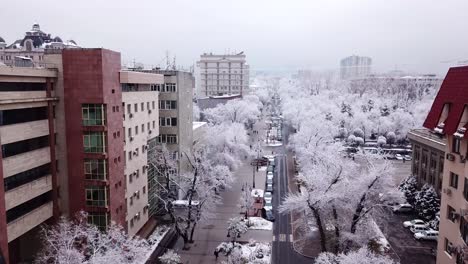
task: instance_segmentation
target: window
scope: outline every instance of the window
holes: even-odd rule
[[[155,121],[152,121],[152,126],[154,130],[155,128]]]
[[[155,84],[151,85],[151,90],[153,91],[157,91],[162,93],[166,93],[175,92],[177,91],[175,83],[167,83],[165,84]]]
[[[97,226],[101,231],[105,231],[107,228],[109,221],[108,222],[109,219],[107,213],[100,213],[92,212],[88,212],[87,216],[87,220],[89,224],[92,224]]]
[[[84,142],[84,151],[87,153],[105,153],[106,150],[105,145],[105,136],[104,132],[85,132],[83,136]]]
[[[464,189],[463,194],[466,201],[468,201],[468,179],[466,178],[464,178]]]
[[[171,134],[161,134],[163,135],[159,135],[156,139],[157,143],[178,144],[177,143],[177,135]]]
[[[82,124],[85,126],[90,126],[105,125],[105,106],[101,104],[83,104],[82,107]]]
[[[137,112],[138,112],[138,105],[136,102],[134,105],[134,111]]]
[[[7,223],[9,223],[14,220],[17,219],[39,207],[51,201],[52,199],[52,191],[49,191],[28,201],[21,204],[11,209],[6,212],[6,217]]]
[[[0,126],[7,125],[22,123],[40,120],[44,120],[48,118],[47,107],[35,107],[33,108],[16,109],[6,110],[0,110]],[[0,83],[0,92],[1,88],[2,83]]]
[[[142,191],[144,195],[146,192],[146,186],[143,186],[143,187]]]
[[[86,195],[86,205],[89,206],[103,207],[107,206],[107,191],[105,186],[87,186],[85,187]]]
[[[130,126],[128,129],[128,137],[131,138],[132,136],[132,130]]]
[[[51,173],[51,163],[47,163],[47,164],[42,165],[16,174],[11,176],[4,179],[4,190],[6,191],[11,190],[24,184],[28,183],[45,176]]]
[[[147,102],[147,109],[150,110],[151,109],[150,106],[150,102]]]
[[[135,135],[138,135],[138,126],[135,126]]]
[[[159,121],[159,125],[162,127],[177,126],[177,118],[171,117],[160,117]]]
[[[460,153],[460,146],[461,142],[460,138],[456,137],[453,137],[452,152],[456,153]]]
[[[450,256],[452,253],[452,251],[453,245],[446,237],[445,240],[445,250]]]
[[[106,180],[107,178],[106,160],[100,159],[85,159],[84,163],[85,177],[88,180]]]
[[[453,222],[455,222],[456,216],[456,211],[455,209],[448,205],[447,208],[447,219],[448,219]]]
[[[132,160],[132,151],[129,151],[128,154],[128,160]]]
[[[463,216],[462,218],[461,216],[460,225],[460,230],[461,236],[466,245],[467,243],[468,245],[468,223]]]
[[[1,92],[12,91],[45,91],[46,89],[46,84],[44,83],[28,83],[22,82],[24,83],[10,82],[0,82],[0,90]]]
[[[155,109],[155,101],[152,101],[152,109]]]
[[[142,124],[141,127],[141,131],[144,132],[145,130],[145,124]]]
[[[48,136],[43,136],[25,140],[19,141],[13,143],[5,144],[1,146],[2,150],[2,157],[5,158],[16,155],[31,151],[50,146],[49,145],[49,136],[47,135]]]
[[[177,109],[177,101],[173,100],[160,100],[159,103],[159,109],[162,110],[173,110]]]
[[[127,110],[128,114],[131,114],[131,104],[127,104]]]
[[[144,109],[144,103],[142,101],[141,106],[141,110],[143,113]]]
[[[452,172],[450,172],[450,184],[449,182],[450,187],[454,187],[453,188],[457,189],[458,185],[458,175]]]

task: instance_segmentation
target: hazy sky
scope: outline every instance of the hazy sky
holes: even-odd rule
[[[374,71],[400,69],[444,73],[450,65],[456,65],[457,61],[468,60],[468,0],[298,0],[168,0],[164,1],[156,0],[88,0],[68,1],[46,0],[35,1],[29,0],[5,0],[0,6],[0,35],[9,43],[22,37],[36,20],[43,31],[67,39],[72,38],[84,47],[103,47],[122,52],[123,62],[135,60],[150,65],[160,64],[164,59],[166,51],[177,56],[177,64],[188,66],[193,64],[203,52],[245,51],[252,70],[276,70],[306,68],[319,70],[336,69],[341,58],[353,54],[371,56],[374,62]]]

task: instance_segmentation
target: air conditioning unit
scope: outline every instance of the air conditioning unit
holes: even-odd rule
[[[147,150],[148,149],[148,145],[144,145],[144,149]]]
[[[450,196],[452,194],[452,190],[449,188],[444,188],[443,190],[443,194],[444,193]]]
[[[446,155],[446,159],[450,161],[454,161],[455,159],[455,155],[450,153],[447,153]]]
[[[151,134],[152,132],[152,130],[149,130],[148,133]]]
[[[138,155],[138,152],[137,151],[133,151],[133,155]]]
[[[151,114],[152,112],[152,110],[148,110],[148,113]]]
[[[134,139],[134,137],[130,137],[130,141],[133,141]]]
[[[147,169],[149,169],[149,165],[147,165],[143,166]]]
[[[131,112],[129,115],[129,118],[133,118],[133,114]]]

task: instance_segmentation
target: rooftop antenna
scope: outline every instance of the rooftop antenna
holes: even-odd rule
[[[173,60],[172,70],[176,70],[176,55],[175,57],[174,55]]]
[[[166,51],[166,70],[169,70],[170,68],[170,62],[169,55],[169,51]]]

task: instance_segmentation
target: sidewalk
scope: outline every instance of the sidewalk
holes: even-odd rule
[[[192,247],[188,250],[181,250],[182,246],[182,240],[178,241],[174,248],[181,256],[182,263],[189,264],[216,263],[214,252],[215,249],[220,243],[230,241],[227,237],[227,221],[233,217],[244,216],[244,212],[239,207],[241,193],[243,185],[252,186],[252,179],[253,169],[250,164],[251,160],[247,160],[235,173],[236,180],[233,184],[231,189],[227,189],[221,195],[223,199],[223,203],[217,207],[217,213],[215,217],[208,222],[204,223],[199,223],[195,231],[194,238],[195,242],[189,246]],[[243,242],[248,242],[251,238],[258,242],[271,242],[273,237],[271,230],[249,230],[236,241]],[[263,189],[265,185],[266,171],[255,171],[255,182],[256,188]],[[255,124],[254,129],[262,133],[262,119],[259,124]],[[251,143],[257,143],[258,135],[251,133]],[[218,262],[224,258],[220,255]]]

